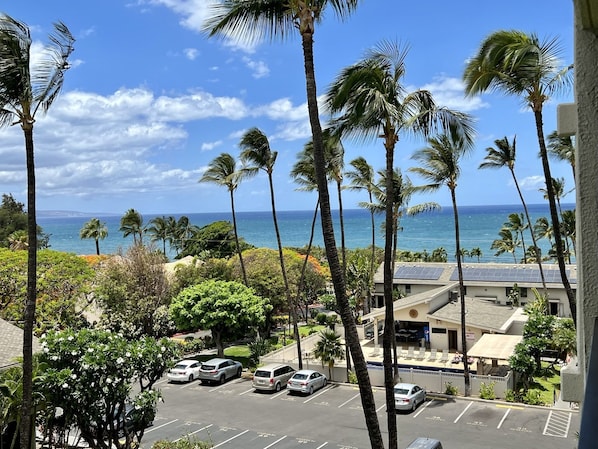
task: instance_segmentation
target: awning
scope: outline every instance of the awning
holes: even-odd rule
[[[484,334],[467,352],[468,357],[486,358],[490,359],[507,360],[512,356],[516,345],[522,341],[523,337],[519,335],[488,334]]]

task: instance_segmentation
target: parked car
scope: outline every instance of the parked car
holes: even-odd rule
[[[426,390],[417,385],[406,383],[397,383],[394,388],[395,408],[397,410],[415,410],[417,406],[425,401],[426,397]]]
[[[419,437],[413,441],[408,445],[406,449],[444,449],[440,441],[436,439],[429,438],[423,437]]]
[[[259,368],[254,372],[252,385],[255,389],[260,390],[279,391],[287,386],[287,382],[295,372],[294,368],[288,365],[282,364],[270,364]]]
[[[318,389],[323,388],[327,383],[327,377],[318,371],[305,369],[303,370],[296,371],[287,383],[287,389],[291,392],[298,392],[307,394],[311,394]]]
[[[223,383],[229,379],[242,376],[242,365],[240,362],[230,359],[214,358],[204,362],[200,365],[198,377],[203,383],[212,383],[210,382]]]
[[[168,371],[167,376],[168,380],[172,382],[190,382],[198,378],[201,363],[198,360],[186,359],[180,361],[173,367]]]

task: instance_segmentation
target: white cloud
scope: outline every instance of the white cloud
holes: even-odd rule
[[[266,63],[262,61],[256,61],[246,56],[242,58],[245,65],[253,71],[252,75],[255,79],[259,79],[265,77],[266,77],[270,74],[270,70]]]
[[[545,187],[545,176],[536,175],[534,176],[530,176],[526,177],[519,181],[519,184],[522,190],[535,191]]]
[[[210,151],[217,147],[222,145],[224,143],[220,140],[213,142],[206,142],[201,145],[201,151]]]
[[[472,112],[489,106],[487,103],[483,102],[480,96],[469,97],[465,97],[464,83],[458,78],[447,77],[442,75],[437,77],[430,83],[421,86],[421,89],[429,90],[433,95],[435,100],[438,105],[457,110],[461,112]]]
[[[199,53],[198,49],[194,48],[187,48],[183,50],[183,51],[187,59],[191,60],[192,61],[196,59],[198,57]]]

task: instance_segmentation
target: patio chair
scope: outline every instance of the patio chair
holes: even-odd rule
[[[424,360],[425,356],[425,347],[421,347],[419,350],[419,351],[416,358],[418,359],[416,360]]]
[[[439,361],[439,362],[444,363],[446,364],[449,360],[449,354],[448,349],[443,349],[441,357]]]
[[[414,347],[409,347],[407,353],[406,358],[411,359],[415,358],[414,357]]]
[[[430,355],[428,359],[430,361],[436,361],[437,355],[437,349],[431,349]]]

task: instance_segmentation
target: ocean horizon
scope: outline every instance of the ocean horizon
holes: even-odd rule
[[[119,229],[122,215],[112,214],[103,215],[68,211],[38,211],[37,222],[50,237],[50,249],[83,255],[95,253],[95,241],[87,239],[80,239],[79,232],[83,225],[92,218],[99,218],[108,227],[108,236],[100,242],[100,253],[113,254],[132,246],[133,237],[124,238]],[[459,206],[460,241],[463,249],[481,248],[480,262],[514,263],[513,255],[509,253],[495,256],[496,251],[490,249],[493,241],[499,238],[499,231],[511,213],[523,213],[522,205]],[[452,207],[401,218],[398,239],[398,250],[431,252],[441,247],[446,249],[449,261],[454,261],[455,245],[454,224]],[[277,248],[271,210],[255,212],[236,212],[238,234],[247,242],[257,247]],[[277,211],[277,215],[282,243],[286,247],[303,247],[308,245],[314,211]],[[350,249],[369,247],[372,233],[370,213],[364,209],[349,209],[343,211],[346,247]],[[165,215],[174,217],[187,216],[192,224],[201,227],[220,220],[232,221],[232,215],[229,211],[212,213],[152,214],[143,215],[144,225],[148,224],[151,219]],[[528,208],[533,224],[540,217],[549,217],[548,204],[532,204]],[[381,225],[384,221],[384,214],[375,215],[376,246],[384,247],[384,234]],[[313,246],[323,247],[320,219],[317,218]],[[339,211],[332,211],[338,247],[340,247]],[[549,248],[548,241],[543,239],[538,242],[545,254]],[[575,204],[562,204],[563,210],[574,208]],[[526,247],[531,244],[531,237],[527,234]],[[174,252],[168,252],[169,259],[174,259]],[[519,260],[522,256],[520,248],[516,255]],[[470,260],[477,262],[477,257]]]

